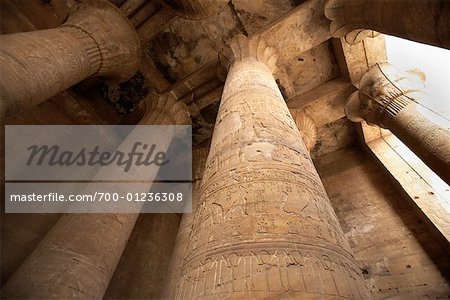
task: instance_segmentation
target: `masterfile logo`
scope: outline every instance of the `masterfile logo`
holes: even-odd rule
[[[6,125],[5,130],[5,212],[24,213],[59,213],[63,212],[86,213],[125,213],[156,212],[160,213],[175,212],[179,213],[191,211],[192,161],[192,126],[161,125],[113,126],[29,126]],[[145,201],[152,205],[144,205]]]
[[[31,152],[25,165],[30,166],[34,164],[40,166],[45,163],[51,166],[57,165],[64,166],[70,166],[74,165],[81,166],[106,166],[115,164],[120,167],[124,165],[124,171],[128,172],[133,165],[139,166],[143,165],[148,166],[154,165],[159,167],[168,164],[169,162],[164,151],[154,153],[157,146],[156,144],[149,145],[141,142],[135,142],[130,152],[126,153],[118,150],[112,152],[108,151],[99,152],[100,147],[96,146],[91,150],[83,148],[78,152],[68,151],[64,151],[57,145],[50,146],[46,145],[33,145],[27,148]]]

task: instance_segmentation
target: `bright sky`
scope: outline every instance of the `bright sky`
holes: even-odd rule
[[[450,120],[450,50],[427,45],[387,35],[385,36],[388,61],[392,64],[403,70],[418,68],[426,74],[426,91],[430,97],[428,98],[429,103],[424,103],[424,106],[446,118],[448,123]]]

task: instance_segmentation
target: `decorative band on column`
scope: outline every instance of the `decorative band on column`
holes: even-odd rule
[[[139,39],[134,28],[122,11],[108,1],[98,0],[85,0],[74,7],[68,19],[61,27],[75,27],[84,32],[92,38],[100,50],[102,62],[100,67],[96,74],[107,78],[114,81],[123,81],[129,79],[136,71],[139,65],[141,52]]]
[[[355,45],[359,43],[366,38],[374,38],[380,35],[380,33],[376,31],[372,30],[361,29],[358,29],[351,31],[345,35],[345,40],[348,44]]]
[[[102,67],[103,61],[102,56],[102,52],[100,47],[93,37],[86,31],[78,26],[72,25],[64,25],[59,29],[63,32],[70,35],[76,39],[82,46],[81,48],[87,53],[92,71],[93,76],[98,73]]]

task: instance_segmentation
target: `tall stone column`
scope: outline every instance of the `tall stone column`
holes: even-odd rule
[[[355,260],[296,125],[272,75],[276,65],[277,55],[275,49],[266,46],[265,42],[259,35],[248,38],[240,34],[232,39],[233,61],[227,77],[203,177],[199,205],[195,213],[189,243],[189,253],[183,265],[181,279],[176,299],[240,298],[275,299],[330,299],[340,297],[356,299],[367,298],[368,293]]]
[[[163,299],[174,299],[176,296],[176,292],[177,288],[180,284],[181,271],[184,260],[188,253],[187,249],[192,226],[194,213],[198,205],[200,194],[200,186],[207,157],[210,148],[202,147],[193,150],[192,156],[193,160],[192,167],[193,165],[193,176],[192,199],[192,213],[183,214],[176,240],[176,243],[172,255],[168,273],[167,282],[164,288],[163,295]]]
[[[332,21],[330,30],[333,37],[341,38],[353,31],[359,29],[363,29],[374,30],[383,33],[431,45],[450,49],[450,1],[446,0],[339,0],[328,0],[325,5],[325,16]]]
[[[36,299],[59,298],[75,298],[98,299],[102,298],[121,256],[137,218],[139,214],[127,213],[117,214],[65,214],[61,218],[44,238],[37,247],[14,274],[4,287],[3,294],[7,298],[23,298]],[[173,96],[167,94],[148,102],[146,113],[140,123],[142,125],[185,125],[190,124],[190,120],[187,107]],[[169,147],[171,139],[160,136],[158,140],[158,150]],[[157,172],[157,168],[148,168],[145,178],[154,179]],[[103,180],[106,173],[115,171],[105,166],[99,172]],[[119,151],[124,144],[134,143],[137,138],[127,139],[119,147]],[[142,185],[143,190],[132,190],[133,193],[148,192],[149,188]],[[128,145],[125,149],[131,149]]]
[[[0,119],[31,107],[59,93],[90,76],[100,76],[113,81],[122,81],[128,79],[137,71],[140,59],[140,45],[136,32],[125,15],[112,4],[105,0],[82,0],[76,7],[71,9],[71,13],[67,21],[58,28],[21,33],[0,35],[0,75],[2,79],[0,83]]]
[[[423,103],[426,97],[423,92],[424,84],[424,76],[416,71],[402,72],[388,63],[383,63],[375,66],[362,77],[359,90],[351,95],[346,105],[346,116],[355,123],[364,120],[369,124],[379,126],[390,130],[434,171],[439,176],[450,185],[450,132],[434,123],[424,116],[418,108],[418,103]]]

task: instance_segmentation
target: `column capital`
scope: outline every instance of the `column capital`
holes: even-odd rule
[[[359,43],[363,40],[367,38],[374,38],[380,35],[380,33],[376,31],[372,30],[364,29],[356,29],[351,31],[345,35],[345,40],[348,44],[353,45],[355,45]]]
[[[294,121],[298,128],[302,136],[304,143],[310,152],[315,145],[317,141],[317,131],[316,127],[312,118],[308,115],[301,109],[290,109],[290,112]]]
[[[324,7],[324,11],[325,17],[332,21],[330,27],[330,32],[332,36],[336,38],[340,38],[344,37],[351,32],[355,30],[361,29],[359,25],[351,21],[348,16],[349,12],[348,13],[349,2],[345,0],[327,0]],[[352,8],[358,8],[358,11],[364,11],[364,7],[365,1],[352,1]]]
[[[407,106],[416,104],[414,99],[423,97],[425,75],[420,71],[416,69],[405,72],[398,69],[388,63],[377,64],[368,71],[361,79],[359,90],[350,95],[345,107],[347,118],[354,122],[360,122],[364,120],[371,125],[377,125],[384,128],[387,128],[386,122],[395,118],[396,115]]]
[[[236,61],[241,61],[247,59],[254,59],[267,65],[273,74],[277,71],[278,50],[272,47],[268,46],[264,38],[259,34],[248,37],[242,34],[238,34],[233,37],[229,47],[222,48],[219,54],[219,59],[222,65],[227,70],[231,64]]]
[[[170,92],[161,95],[157,94],[151,94],[144,99],[145,107],[145,111],[144,115],[138,125],[191,125],[191,120],[188,107],[182,102],[178,100],[176,96]]]
[[[229,0],[175,0],[177,1],[169,0],[163,0],[163,3],[169,7],[174,10],[175,14],[182,18],[193,20],[197,20],[209,18],[220,11],[225,7]]]
[[[324,9],[324,13],[327,18],[332,21],[330,27],[330,31],[333,37],[341,38],[349,34],[355,36],[351,32],[355,30],[361,30],[356,36],[361,35],[361,37],[373,30],[383,33],[396,36],[410,40],[448,49],[450,49],[450,26],[448,26],[448,19],[450,15],[450,1],[446,0],[410,0],[406,1],[384,0],[327,0]],[[370,30],[366,33],[364,29]]]
[[[77,2],[76,6],[71,9],[71,14],[65,23],[60,26],[64,29],[68,27],[76,29],[90,37],[96,45],[100,54],[100,66],[94,75],[101,76],[112,81],[123,81],[127,80],[135,74],[139,66],[141,51],[139,39],[136,32],[126,16],[116,7],[108,1],[102,0],[84,0]]]

